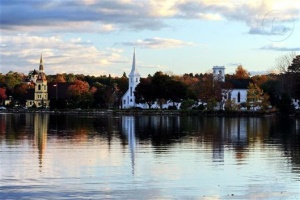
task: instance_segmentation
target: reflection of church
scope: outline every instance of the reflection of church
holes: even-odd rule
[[[47,140],[48,124],[49,120],[49,116],[48,114],[44,114],[36,113],[34,116],[33,121],[34,119],[34,145],[37,146],[38,150],[38,152],[39,166],[42,167],[43,158],[44,152],[46,148]]]
[[[136,146],[135,131],[135,118],[132,116],[122,116],[122,129],[123,133],[127,136],[128,141],[128,145],[130,149],[131,160],[132,168],[132,172],[134,176],[135,164],[135,150]]]

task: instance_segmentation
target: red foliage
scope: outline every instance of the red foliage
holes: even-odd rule
[[[88,83],[84,81],[78,80],[77,79],[73,85],[69,86],[68,91],[68,95],[75,97],[75,96],[79,97],[83,95],[84,94],[85,94],[89,93],[89,89],[90,87]]]
[[[6,93],[6,89],[4,88],[0,88],[0,101],[2,101],[6,99],[7,97]]]

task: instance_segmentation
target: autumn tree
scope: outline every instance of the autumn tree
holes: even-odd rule
[[[21,83],[19,84],[14,87],[13,96],[14,100],[15,100],[21,105],[25,105],[26,101],[27,89],[28,91],[29,85],[25,83]]]
[[[247,95],[247,100],[246,104],[254,110],[255,107],[259,107],[264,110],[267,110],[269,105],[270,105],[269,100],[269,95],[265,94],[262,89],[255,84],[251,83],[250,83],[248,88]]]
[[[54,80],[53,81],[53,82],[58,83],[62,83],[66,82],[66,80],[64,74],[56,74],[56,76]]]
[[[6,89],[4,87],[0,87],[0,103],[3,104],[3,102],[7,97],[6,93]]]
[[[88,83],[84,81],[78,80],[76,80],[75,83],[68,87],[68,91],[67,91],[69,99],[70,105],[70,106],[74,108],[75,107],[88,108],[92,105],[93,101],[92,95],[90,91],[90,87]]]
[[[221,82],[215,81],[213,81],[212,73],[208,75],[205,75],[199,83],[198,82],[197,89],[198,99],[199,99],[203,102],[207,103],[207,109],[210,110],[215,110],[213,109],[217,106],[217,102],[220,102],[222,99],[222,93]]]
[[[238,79],[248,79],[250,77],[250,73],[245,69],[244,69],[242,65],[239,65],[235,71],[235,77]]]

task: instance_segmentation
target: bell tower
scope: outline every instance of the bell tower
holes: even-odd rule
[[[226,82],[225,81],[225,67],[223,66],[214,66],[213,69],[213,75],[214,81]]]
[[[45,76],[44,69],[42,55],[41,53],[40,60],[39,70],[38,74],[35,87],[34,101],[36,106],[39,107],[49,107],[48,92],[46,74]]]

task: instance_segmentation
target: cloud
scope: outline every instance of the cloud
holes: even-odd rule
[[[285,1],[279,0],[275,0],[271,1],[267,0],[252,1],[244,0],[240,1],[234,0],[165,0],[161,1],[155,0],[144,1],[128,0],[120,0],[116,1],[104,0],[66,0],[62,1],[52,0],[47,1],[33,0],[28,1],[8,0],[1,0],[1,18],[0,16],[1,29],[6,30],[20,30],[34,32],[42,31],[41,27],[52,27],[47,30],[55,31],[110,32],[122,29],[133,30],[158,30],[169,26],[167,20],[174,19],[180,19],[219,20],[240,21],[245,23],[249,28],[248,34],[277,34],[283,31],[289,32],[293,27],[293,22],[299,20],[299,13],[300,3],[296,1],[290,0]]]
[[[134,46],[146,48],[157,49],[176,48],[184,46],[191,46],[195,45],[194,43],[181,41],[181,40],[165,38],[153,37],[155,38],[149,38],[141,40],[138,40],[134,42],[124,42],[121,44],[129,46]]]
[[[121,54],[123,50],[113,49],[99,50],[94,47],[92,43],[83,41],[81,38],[74,38],[66,41],[57,36],[46,37],[34,36],[1,36],[1,44],[6,44],[6,46],[0,46],[1,51],[0,51],[2,71],[7,72],[11,70],[20,72],[27,73],[31,70],[38,68],[40,54],[42,51],[44,60],[46,73],[50,74],[63,73],[95,74],[97,75],[106,73],[108,67],[110,68],[118,64],[128,63],[131,61]]]
[[[272,45],[267,45],[260,48],[260,50],[265,50],[280,51],[300,51],[300,47],[286,47],[279,44],[270,44]]]

